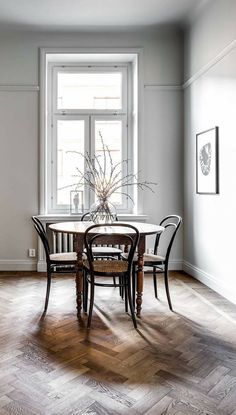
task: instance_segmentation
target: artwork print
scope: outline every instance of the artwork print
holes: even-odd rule
[[[205,131],[196,135],[196,187],[197,193],[202,194],[215,194],[219,193],[218,184],[218,126],[213,128]]]

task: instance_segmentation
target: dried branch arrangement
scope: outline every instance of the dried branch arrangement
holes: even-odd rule
[[[104,143],[101,133],[99,132],[102,145],[102,156],[94,154],[93,158],[86,152],[85,154],[75,151],[68,151],[71,153],[75,153],[83,157],[85,166],[84,172],[77,168],[76,167],[77,172],[73,177],[78,177],[78,181],[69,187],[75,186],[75,190],[77,190],[84,185],[89,187],[96,195],[101,202],[106,201],[110,198],[112,194],[117,193],[125,195],[128,198],[134,203],[133,199],[127,192],[128,187],[133,186],[138,186],[141,190],[148,189],[153,192],[152,186],[157,184],[153,182],[143,181],[138,181],[138,176],[139,172],[135,174],[132,173],[122,176],[123,166],[128,164],[128,159],[123,160],[115,164],[113,162],[110,149]]]

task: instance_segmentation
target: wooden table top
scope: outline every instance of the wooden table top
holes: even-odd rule
[[[164,228],[161,226],[153,224],[140,222],[128,222],[122,221],[124,222],[120,222],[121,227],[115,225],[112,229],[112,224],[106,227],[106,232],[110,233],[109,232],[109,227],[113,233],[127,233],[127,228],[122,228],[122,224],[128,224],[132,225],[138,229],[140,235],[150,235],[163,232]],[[74,234],[84,234],[84,233],[88,227],[94,225],[94,223],[90,221],[80,221],[72,222],[74,221],[62,222],[49,225],[49,228],[55,232],[67,233]],[[114,223],[119,224],[119,221]],[[129,232],[132,233],[132,230]]]

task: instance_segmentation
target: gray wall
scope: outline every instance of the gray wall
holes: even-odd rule
[[[209,3],[204,12],[191,27],[186,35],[185,56],[185,81],[190,80],[185,84],[184,97],[185,131],[184,156],[184,216],[185,220],[184,231],[184,267],[188,272],[226,297],[236,303],[236,282],[234,274],[234,262],[236,225],[234,218],[236,207],[235,185],[236,169],[235,111],[236,105],[236,2],[216,0]],[[220,195],[196,195],[195,157],[196,133],[219,125],[219,169]]]
[[[143,119],[144,131],[139,142],[139,166],[145,179],[159,182],[155,194],[147,193],[140,199],[139,213],[149,214],[149,222],[159,222],[162,216],[168,213],[175,212],[182,214],[182,96],[181,91],[174,88],[159,88],[163,85],[180,85],[182,78],[182,37],[179,31],[167,28],[153,31],[142,30],[134,32],[68,34],[64,33],[27,33],[7,32],[0,33],[0,138],[1,142],[0,161],[0,270],[34,269],[37,265],[27,257],[27,248],[37,248],[37,240],[30,219],[31,215],[38,213],[38,162],[38,92],[34,89],[39,83],[39,47],[134,47],[142,47],[144,52]],[[182,240],[180,236],[174,250],[172,259],[178,264],[182,261]]]

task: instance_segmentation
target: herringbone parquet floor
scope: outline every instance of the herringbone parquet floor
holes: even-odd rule
[[[0,279],[0,415],[72,415],[93,414],[106,415],[126,414],[211,415],[236,415],[236,307],[195,280],[182,273],[172,273],[170,285],[175,313],[171,313],[167,306],[162,280],[159,284],[159,301],[154,299],[151,277],[146,275],[142,319],[138,321],[138,331],[134,330],[131,319],[124,311],[124,305],[117,290],[101,288],[97,290],[92,329],[88,332],[85,327],[86,317],[79,323],[76,317],[74,280],[72,275],[54,277],[48,312],[45,318],[41,319],[45,290],[45,279],[43,274],[29,273],[2,273]]]

